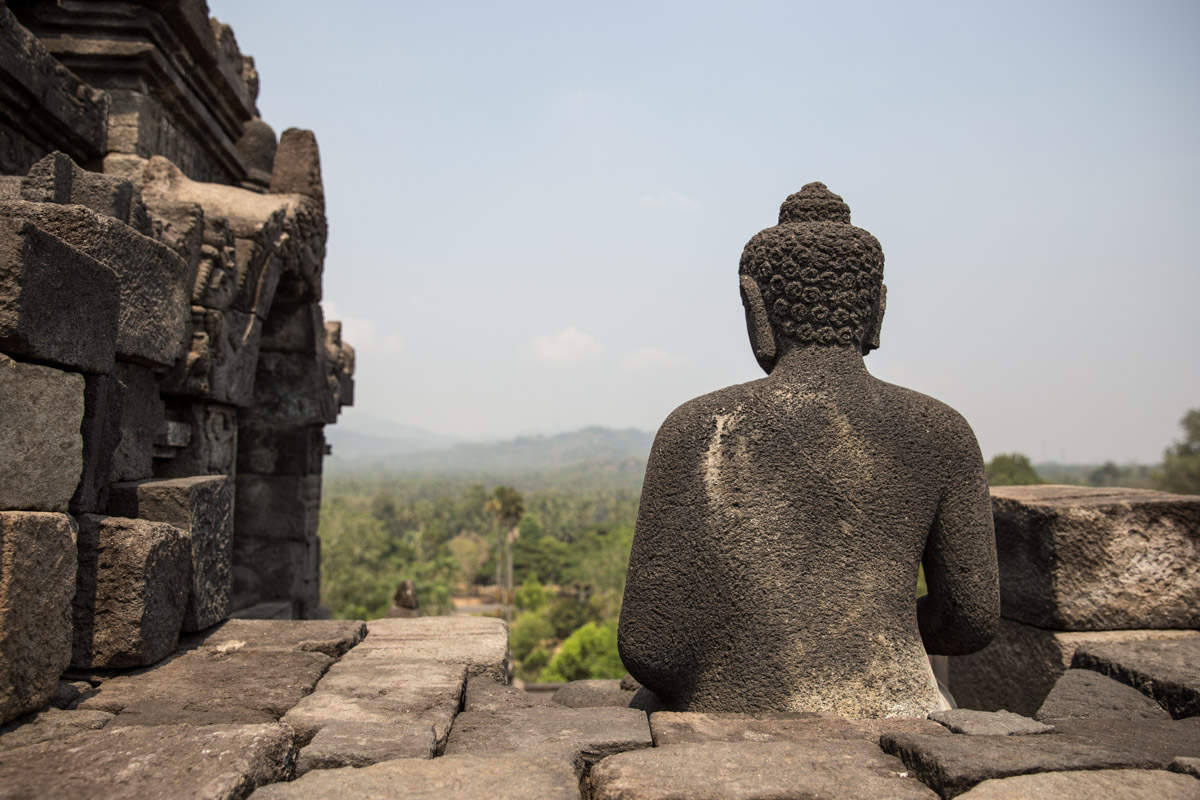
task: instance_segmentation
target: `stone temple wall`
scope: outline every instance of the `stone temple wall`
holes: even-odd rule
[[[174,651],[179,633],[207,628],[231,616],[308,619],[320,616],[318,524],[324,429],[353,398],[354,351],[341,338],[341,324],[324,320],[320,303],[327,228],[318,147],[312,132],[289,128],[278,137],[257,115],[258,74],[227,26],[209,17],[204,0],[12,0],[0,4],[0,723],[47,703],[63,670],[130,667],[155,663]]]

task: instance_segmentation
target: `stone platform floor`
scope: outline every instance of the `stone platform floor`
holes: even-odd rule
[[[657,711],[653,696],[627,681],[579,681],[545,699],[506,685],[507,647],[505,624],[490,618],[436,617],[371,621],[233,620],[182,640],[175,655],[153,667],[123,672],[67,673],[53,706],[0,729],[0,798],[242,798],[292,800],[323,798],[566,798],[640,800],[675,798],[1034,798],[1200,798],[1200,716],[1192,716],[1200,652],[1102,652],[1081,656],[1079,668],[1065,673],[1034,719],[1004,712],[949,711],[927,719],[850,720],[817,714],[738,715]]]

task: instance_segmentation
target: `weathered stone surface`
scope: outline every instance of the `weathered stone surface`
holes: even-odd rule
[[[61,710],[54,707],[23,718],[18,719],[0,728],[0,752],[52,740],[64,738],[86,730],[98,730],[108,724],[115,717],[112,713],[95,710]]]
[[[192,337],[187,356],[179,360],[164,380],[164,388],[173,393],[243,407],[251,405],[254,396],[255,366],[259,356],[259,341],[261,333],[261,320],[253,314],[235,310],[220,311],[192,305],[191,310]]]
[[[1168,767],[1171,771],[1192,776],[1196,778],[1200,778],[1200,758],[1176,757]]]
[[[380,619],[367,622],[368,636],[345,657],[350,660],[365,659],[425,659],[466,665],[471,677],[485,677],[506,683],[508,662],[507,628],[502,620],[483,617],[461,617],[443,616],[412,619]]]
[[[122,386],[122,398],[120,424],[122,436],[115,452],[112,479],[116,481],[134,481],[151,477],[153,470],[153,457],[155,441],[165,424],[164,404],[160,396],[159,383],[155,373],[148,368],[130,363],[121,362],[116,365],[114,375]]]
[[[339,658],[362,640],[366,632],[366,624],[358,620],[290,620],[241,619],[228,621],[212,629],[180,637],[179,649],[209,648],[228,652],[234,649],[288,649],[323,653],[332,658]]]
[[[479,755],[500,757],[507,759],[518,756],[555,757],[573,765],[580,776],[601,759],[616,753],[653,746],[646,714],[635,709],[613,708],[580,709],[548,706],[540,708],[514,709],[490,712],[462,712],[456,718],[444,751],[446,755]]]
[[[188,425],[192,433],[189,443],[175,452],[175,458],[158,462],[155,466],[155,474],[164,478],[187,477],[194,475],[228,475],[232,480],[236,474],[236,456],[238,448],[237,408],[226,405],[171,398],[166,401],[166,419]]]
[[[492,679],[472,677],[468,680],[463,711],[498,711],[515,708],[529,708],[548,705],[551,701],[550,693],[540,692],[527,692],[515,686],[500,683]]]
[[[280,302],[273,305],[269,316],[265,322],[262,335],[261,348],[264,352],[281,352],[315,354],[325,349],[326,341],[326,333],[323,312],[319,303],[315,302],[299,303]]]
[[[290,731],[282,725],[161,726],[138,728],[108,726],[99,730],[7,751],[0,760],[0,798],[54,797],[65,798],[85,797],[97,800],[126,800],[132,797],[192,797],[219,800],[240,800],[256,787],[286,778],[294,756]]]
[[[1200,560],[1200,498],[1144,490],[1057,486],[1024,486],[994,488],[993,497],[1004,617],[1048,629],[1076,631],[1148,628],[1200,628],[1200,573],[1194,567]]]
[[[231,605],[236,609],[267,602],[286,600],[292,609],[287,616],[273,616],[282,619],[300,619],[313,616],[316,608],[319,574],[319,542],[315,537],[315,527],[310,541],[296,541],[281,539],[256,537],[248,534],[237,518],[245,504],[239,493],[235,506],[234,575],[234,595]]]
[[[1138,689],[1161,704],[1176,718],[1200,715],[1200,637],[1179,640],[1114,643],[1085,643],[1075,651],[1074,666],[1093,670],[1117,679]]]
[[[64,513],[0,512],[0,724],[42,707],[55,696],[60,675],[71,661],[71,599],[75,592],[76,558],[75,542],[77,531],[75,521]]]
[[[553,694],[552,701],[557,704],[575,708],[602,707],[608,706],[621,707],[629,707],[635,692],[621,689],[621,680],[600,680],[576,680],[568,683]]]
[[[822,714],[781,712],[756,714],[687,712],[657,712],[650,715],[651,732],[656,746],[711,742],[773,742],[806,741],[818,739],[862,739],[877,743],[883,734],[918,733],[937,736],[950,734],[944,727],[928,719],[905,717],[857,720]]]
[[[302,775],[310,770],[368,766],[380,762],[403,758],[434,758],[437,750],[437,735],[432,725],[402,725],[386,723],[347,721],[328,724],[319,730],[308,745],[303,748],[297,762],[297,774]]]
[[[128,179],[84,170],[64,153],[54,152],[33,165],[21,182],[21,199],[32,202],[82,205],[99,214],[114,218],[128,225],[143,235],[152,236],[152,226],[139,192]]]
[[[1191,756],[1200,753],[1200,724],[1190,720],[1176,722],[1071,719],[1056,721],[1056,732],[1032,736],[948,736],[934,737],[918,734],[885,735],[880,742],[884,750],[901,758],[914,774],[944,797],[955,797],[983,780],[1037,772],[1128,768],[1145,769],[1165,769],[1177,755]]]
[[[108,512],[113,515],[168,523],[190,533],[192,568],[192,576],[183,623],[183,631],[197,631],[211,626],[225,619],[228,613],[232,583],[231,571],[233,524],[232,511],[233,493],[229,479],[224,476],[195,476],[188,478],[143,481],[116,484],[111,489]]]
[[[264,190],[269,187],[277,145],[275,133],[269,125],[259,118],[254,118],[247,122],[236,144],[238,151],[247,167],[247,181],[243,186]]]
[[[897,758],[884,754],[872,743],[845,739],[815,740],[803,742],[719,743],[677,745],[614,755],[600,762],[591,772],[592,797],[598,800],[664,800],[682,798],[745,800],[761,798],[806,800],[819,797],[871,800],[882,797],[932,800],[938,796],[910,776]]]
[[[97,515],[79,516],[77,583],[73,604],[73,652],[70,665],[77,668],[128,667],[150,665],[168,656],[174,648],[181,628],[192,578],[190,534],[166,523]]]
[[[338,410],[338,396],[328,380],[328,365],[323,349],[317,354],[271,352],[260,352],[254,386],[251,420],[264,423],[287,423],[297,425],[312,425],[336,422]]]
[[[326,446],[322,425],[295,425],[262,424],[248,420],[239,426],[238,470],[247,474],[307,476],[321,474]]]
[[[471,756],[455,756],[432,759],[398,759],[358,769],[352,768],[312,771],[295,781],[262,787],[252,796],[254,800],[344,800],[351,797],[363,800],[440,800],[451,797],[461,800],[578,800],[579,790],[577,778],[570,767],[554,759],[516,757],[503,759],[482,758]]]
[[[293,128],[289,128],[281,134],[274,157],[269,191],[273,194],[297,194],[306,196],[324,204],[324,194],[318,145],[313,131]]]
[[[225,652],[203,649],[186,652],[148,671],[115,677],[102,683],[95,694],[79,703],[77,708],[109,711],[118,714],[115,726],[150,726],[180,724],[203,725],[232,723],[249,724],[275,722],[311,690],[333,660],[323,654],[293,650],[239,648]]]
[[[38,365],[21,363],[0,354],[0,463],[0,510],[66,511],[80,479],[83,447],[80,426],[84,412],[84,378],[80,375]]]
[[[267,601],[241,608],[231,613],[230,619],[267,620],[295,620],[294,611],[294,603],[290,600],[281,600],[277,601]]]
[[[930,714],[929,719],[943,725],[955,733],[969,735],[1025,735],[1047,733],[1054,730],[1054,726],[1045,724],[1024,716],[1006,711],[983,711],[968,709],[953,709]]]
[[[1037,720],[1051,720],[1069,718],[1163,719],[1170,719],[1170,714],[1155,701],[1132,687],[1089,669],[1068,669],[1061,676],[1034,716]]]
[[[69,510],[73,515],[102,512],[108,500],[108,491],[116,463],[116,453],[122,438],[121,425],[126,387],[113,375],[85,375],[84,414],[80,430],[82,438],[82,470],[79,483],[69,503]]]
[[[83,206],[46,203],[0,202],[0,217],[24,218],[111,269],[116,275],[120,300],[116,348],[117,354],[127,359],[155,366],[169,367],[183,351],[184,337],[189,323],[190,275],[187,264],[174,251],[113,218],[96,214]]]
[[[1154,798],[1158,800],[1195,800],[1200,787],[1184,777],[1158,771],[1138,770],[1094,770],[1082,771],[1052,772],[988,780],[959,796],[964,800],[1026,800],[1030,798],[1054,798],[1058,800],[1094,800],[1098,798]]]
[[[235,527],[240,537],[283,539],[304,542],[315,538],[319,520],[321,479],[319,475],[284,475],[280,476],[240,473],[237,477],[237,505],[235,511]]]
[[[874,379],[862,359],[877,343],[883,308],[883,253],[873,235],[851,225],[849,207],[822,184],[812,182],[783,202],[778,225],[758,233],[745,247],[739,269],[750,342],[767,378],[716,391],[683,404],[662,424],[649,457],[621,612],[619,643],[622,661],[634,677],[676,711],[821,711],[856,717],[921,716],[946,707],[926,656],[978,651],[990,640],[999,616],[995,545],[985,471],[975,436],[962,416],[932,398]],[[931,594],[917,601],[913,587],[922,563]]]
[[[461,703],[466,679],[465,669],[460,665],[411,660],[350,662],[343,660],[330,668],[313,693],[302,699],[281,720],[295,728],[299,742],[305,743],[327,725],[344,722],[365,722],[389,724],[409,729],[433,727],[439,747],[444,744]]]
[[[111,370],[115,353],[119,305],[117,279],[112,270],[27,221],[19,218],[0,218],[0,349],[6,352],[72,369],[101,374]]]
[[[1198,631],[1131,631],[1061,632],[1048,630],[1004,619],[993,642],[977,654],[950,658],[949,688],[960,707],[993,710],[1006,709],[1026,716],[1035,713],[1062,673],[1070,667],[1076,648],[1087,642],[1121,642],[1200,637]]]
[[[85,681],[69,680],[60,680],[54,696],[51,701],[51,706],[58,709],[72,709],[76,702],[91,694],[92,690],[91,684]]]

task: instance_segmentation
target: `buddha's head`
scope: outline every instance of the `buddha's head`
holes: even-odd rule
[[[748,242],[741,258],[739,270],[749,330],[758,362],[770,373],[778,354],[791,347],[852,347],[865,354],[879,346],[879,329],[884,309],[885,289],[882,282],[884,257],[878,241],[868,232],[850,224],[850,207],[821,183],[813,182],[787,198],[781,206],[778,225],[761,231]]]

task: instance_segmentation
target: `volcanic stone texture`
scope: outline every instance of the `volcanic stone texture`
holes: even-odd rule
[[[717,712],[820,711],[855,717],[922,716],[945,707],[926,655],[974,652],[989,642],[999,617],[995,545],[985,471],[974,434],[960,414],[932,398],[877,380],[868,373],[861,359],[881,300],[882,254],[873,236],[851,225],[847,204],[821,184],[810,184],[784,202],[778,225],[758,233],[745,247],[740,268],[751,343],[768,377],[709,393],[680,405],[661,426],[648,460],[621,614],[618,646],[629,673],[673,710]],[[917,602],[913,588],[922,563],[931,594]]]
[[[552,701],[560,705],[577,708],[600,707],[630,707],[635,691],[621,689],[621,681],[617,679],[607,680],[594,679],[571,681],[553,694]]]
[[[139,192],[130,181],[119,177],[84,170],[64,153],[54,152],[33,165],[21,180],[21,199],[32,202],[82,205],[99,214],[117,219],[144,235],[153,236],[153,228]]]
[[[678,798],[704,798],[708,800],[745,800],[770,797],[774,800],[805,800],[816,797],[835,797],[850,800],[871,800],[882,797],[917,800],[934,800],[938,795],[908,775],[905,767],[897,758],[885,754],[873,743],[844,739],[815,739],[804,742],[715,743],[676,745],[624,753],[604,759],[590,772],[591,796],[597,800],[674,800]]]
[[[1197,631],[1130,630],[1124,631],[1059,632],[1002,619],[997,635],[990,645],[976,654],[950,658],[949,689],[961,707],[995,711],[1004,709],[1028,716],[1036,712],[1062,673],[1071,666],[1076,648],[1085,643],[1111,643],[1200,637]]]
[[[567,708],[552,706],[491,712],[462,712],[456,718],[444,751],[446,755],[475,755],[509,759],[515,757],[552,757],[572,766],[581,777],[600,759],[617,753],[653,746],[646,714],[633,708]]]
[[[80,431],[82,438],[82,471],[78,486],[68,505],[71,514],[98,513],[103,511],[108,499],[109,486],[114,472],[117,451],[123,437],[120,425],[122,419],[126,387],[112,374],[85,376],[84,415]]]
[[[156,374],[149,368],[125,362],[118,362],[114,374],[123,389],[120,420],[121,437],[115,452],[112,479],[116,481],[131,481],[149,478],[153,472],[153,458],[155,441],[165,425],[165,408]]]
[[[260,785],[286,778],[293,757],[291,732],[283,725],[240,725],[125,727],[112,726],[5,752],[0,761],[0,798],[93,798],[97,800],[127,800],[134,797],[191,797],[218,800],[241,800]]]
[[[1048,629],[1072,631],[1200,627],[1200,542],[1200,498],[1143,490],[1053,486],[997,487],[992,491],[1001,581],[1002,614],[1007,618]]]
[[[1200,720],[1166,721],[1100,719],[1094,720],[1071,719],[1055,721],[1055,732],[1030,736],[929,736],[918,734],[890,734],[883,737],[881,744],[886,752],[899,756],[916,776],[946,798],[957,796],[984,780],[1038,772],[1108,769],[1166,769],[1176,756],[1194,757],[1200,750]]]
[[[368,636],[345,657],[347,661],[362,659],[400,659],[429,660],[465,665],[469,676],[489,678],[506,683],[508,658],[507,629],[502,620],[482,617],[456,617],[445,616],[411,619],[380,619],[367,622]]]
[[[1170,641],[1085,644],[1076,650],[1074,665],[1094,670],[1133,686],[1158,702],[1177,718],[1200,715],[1200,637]]]
[[[469,678],[467,685],[463,711],[496,711],[517,708],[528,708],[547,705],[551,702],[548,692],[527,692],[515,686],[500,683],[489,678]]]
[[[389,723],[348,721],[330,723],[321,728],[301,752],[297,764],[297,775],[316,769],[333,769],[343,767],[360,767],[400,758],[432,758],[436,756],[438,745],[436,730],[433,726],[410,725],[406,726]]]
[[[91,710],[85,711],[48,708],[40,712],[8,724],[0,729],[0,752],[52,740],[65,738],[87,730],[98,730],[114,719],[115,715],[108,712]]]
[[[107,372],[112,369],[118,328],[119,299],[116,275],[109,268],[24,219],[0,217],[0,349],[9,353],[71,369],[95,373]]]
[[[969,735],[1010,735],[1047,733],[1054,729],[1052,725],[1044,724],[1033,719],[1006,711],[989,712],[967,709],[952,709],[931,714],[930,719],[945,726],[955,733]]]
[[[0,452],[0,510],[68,511],[69,502],[79,483],[83,464],[83,442],[80,429],[84,414],[84,380],[81,375],[43,366],[17,362],[0,353]]]
[[[657,712],[650,715],[650,724],[655,746],[715,742],[803,742],[816,740],[859,739],[877,743],[883,734],[918,733],[935,736],[951,735],[942,725],[927,719],[904,717],[859,720],[821,714],[784,712],[756,714],[687,712]]]
[[[72,666],[78,668],[106,668],[144,666],[164,659],[176,646],[192,581],[192,558],[189,532],[165,523],[97,515],[81,515],[79,520],[77,588],[73,602],[74,628]]]
[[[210,630],[191,634],[180,638],[179,649],[208,648],[227,652],[234,649],[283,649],[322,653],[334,659],[339,658],[362,640],[366,632],[366,624],[358,620],[280,620],[234,619]]]
[[[231,481],[224,476],[196,476],[188,478],[121,483],[112,487],[108,510],[110,514],[171,524],[190,533],[192,566],[192,579],[183,621],[183,630],[191,632],[207,628],[225,619],[228,614],[232,581],[233,496]]]
[[[447,756],[431,760],[417,759],[398,759],[358,769],[352,768],[312,771],[295,781],[263,787],[252,796],[254,800],[345,800],[350,797],[404,800],[440,800],[451,797],[461,800],[578,800],[580,795],[578,781],[570,766],[555,759],[520,757],[499,759],[470,756]]]
[[[1132,687],[1090,669],[1069,669],[1063,673],[1034,716],[1037,720],[1050,720],[1072,718],[1100,718],[1165,720],[1170,718],[1170,714],[1154,700]]]
[[[1094,770],[1041,773],[984,781],[973,789],[961,795],[962,800],[1027,800],[1031,798],[1054,798],[1058,800],[1094,800],[1098,798],[1154,798],[1158,800],[1191,800],[1197,796],[1198,788],[1194,779],[1190,783],[1182,776],[1159,771],[1135,770]]]
[[[181,654],[152,670],[115,677],[102,683],[95,694],[79,703],[77,708],[107,711],[118,714],[115,726],[208,725],[229,723],[252,724],[276,722],[303,697],[309,693],[333,660],[323,654],[283,648],[231,648],[225,650],[201,648]]]
[[[58,678],[71,660],[71,598],[75,594],[76,566],[76,523],[66,514],[10,511],[0,513],[0,724],[41,707],[53,698],[58,686]]]
[[[118,355],[133,361],[168,368],[183,351],[184,338],[189,322],[190,272],[184,260],[163,244],[141,234],[117,219],[97,214],[81,206],[48,203],[0,202],[0,217],[16,217],[26,219],[109,268],[116,274],[119,294],[119,312],[116,349]]]

